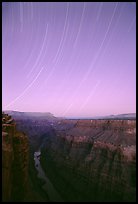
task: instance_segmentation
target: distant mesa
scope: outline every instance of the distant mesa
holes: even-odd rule
[[[124,114],[113,115],[103,116],[96,116],[92,117],[94,116],[90,117],[65,117],[68,119],[123,119],[121,120],[126,119],[134,119],[135,121],[136,117],[136,113],[128,113]]]
[[[113,119],[111,118],[115,119],[117,118],[118,119],[136,119],[136,113],[125,113],[127,114],[123,114],[113,115],[107,116],[104,118],[110,118]]]
[[[56,117],[52,114],[49,112],[22,112],[16,111],[6,110],[3,112],[10,115],[15,119],[33,119],[35,118],[40,119],[55,120],[56,120]]]

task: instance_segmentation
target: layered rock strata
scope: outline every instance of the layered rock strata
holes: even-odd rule
[[[45,136],[45,145],[42,151],[42,155],[41,159],[43,167],[46,171],[53,183],[59,191],[66,201],[94,201],[98,202],[103,201],[136,201],[136,120],[71,120],[63,120],[55,127],[53,136],[48,137],[48,135]]]

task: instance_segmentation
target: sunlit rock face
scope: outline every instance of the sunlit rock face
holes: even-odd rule
[[[7,201],[22,201],[24,197],[27,184],[28,174],[28,152],[29,148],[28,144],[28,140],[27,136],[23,133],[21,132],[17,132],[16,128],[16,124],[14,120],[7,114],[3,113],[2,118],[2,199],[4,202]]]
[[[63,120],[55,126],[55,130],[53,136],[49,137],[47,134],[45,137],[45,145],[43,145],[42,157],[41,158],[43,167],[44,167],[59,191],[67,201],[135,201],[136,197],[136,181],[135,183],[136,175],[136,133],[135,129],[136,125],[136,120]]]

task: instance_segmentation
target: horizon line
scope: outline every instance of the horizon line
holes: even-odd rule
[[[114,114],[102,115],[96,116],[98,115],[90,116],[56,116],[52,113],[47,111],[46,112],[38,111],[25,111],[11,110],[2,110],[2,112],[7,111],[19,112],[24,113],[49,113],[55,116],[56,117],[58,117],[67,118],[65,117],[70,118],[83,118],[98,117],[103,117],[112,116],[123,115],[132,114],[136,114],[136,112],[122,113]]]

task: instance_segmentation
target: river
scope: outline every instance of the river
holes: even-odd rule
[[[41,151],[38,151],[34,153],[35,168],[37,169],[38,173],[38,175],[37,176],[45,181],[45,183],[42,187],[46,192],[47,193],[50,200],[51,201],[59,202],[63,202],[62,198],[60,196],[49,179],[46,175],[41,165],[40,161]]]

